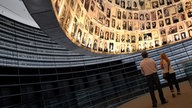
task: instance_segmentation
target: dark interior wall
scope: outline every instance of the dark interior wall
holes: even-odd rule
[[[45,107],[78,108],[86,108],[90,107],[97,108],[113,107],[119,104],[135,98],[135,97],[147,92],[144,80],[139,71],[139,64],[142,59],[140,53],[135,53],[127,55],[116,56],[92,57],[86,56],[73,52],[68,49],[62,48],[53,41],[44,33],[41,30],[18,23],[3,16],[0,16],[0,68],[0,106],[9,107],[27,108],[31,107],[36,108]],[[158,72],[161,82],[166,83],[162,78],[161,71],[159,67],[159,54],[163,52],[167,53],[175,70],[178,80],[186,77],[182,63],[184,61],[191,59],[192,55],[192,40],[187,40],[176,44],[169,45],[156,49],[150,50],[148,55],[156,61],[157,61],[158,67]]]

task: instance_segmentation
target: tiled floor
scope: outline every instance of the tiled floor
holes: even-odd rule
[[[155,94],[156,92],[156,97],[158,100],[158,107],[156,108],[192,108],[192,90],[191,86],[190,86],[188,81],[183,82],[179,83],[181,90],[181,95],[177,95],[174,99],[172,96],[168,87],[163,88],[164,94],[166,98],[168,101],[168,103],[163,105],[161,105],[158,95],[158,93],[156,90]],[[116,108],[152,108],[151,100],[150,95],[149,93],[148,93],[144,95],[122,105]]]

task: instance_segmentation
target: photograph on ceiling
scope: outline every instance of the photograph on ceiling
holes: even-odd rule
[[[113,52],[114,50],[114,44],[115,43],[111,42],[109,44],[109,52]]]
[[[126,11],[123,11],[122,18],[125,19],[126,19],[127,15],[126,16]]]
[[[174,40],[177,41],[181,40],[180,39],[179,34],[175,34],[174,36]]]
[[[72,27],[71,35],[73,38],[76,34],[77,29],[78,25],[77,19],[74,17],[73,22],[72,20],[73,24]]]
[[[134,0],[133,2],[132,0],[132,10],[138,10],[138,0]]]
[[[172,19],[173,23],[175,23],[179,22],[179,20],[178,16],[173,16]]]
[[[107,8],[107,9],[106,15],[109,19],[111,14],[111,9]]]
[[[162,5],[166,4],[165,3],[164,0],[159,0],[159,4]]]
[[[157,0],[156,1],[152,1],[152,6],[153,10],[154,8],[158,8],[159,7],[158,2]]]
[[[152,21],[156,20],[156,11],[152,11],[151,14],[151,19]]]
[[[151,14],[147,13],[145,15],[145,20],[150,20],[150,15]]]
[[[184,29],[184,23],[179,23],[178,26],[179,31],[183,31]]]
[[[118,5],[120,5],[120,0],[115,0],[115,3]]]
[[[165,21],[166,25],[170,25],[171,23],[171,22],[170,18],[166,18]]]
[[[182,3],[179,3],[177,6],[177,12],[180,13],[184,11]]]
[[[156,11],[158,12],[157,13],[158,19],[162,19],[163,18],[163,14],[161,9]]]
[[[166,0],[167,5],[171,5],[172,4],[172,0]]]
[[[82,46],[86,47],[84,46],[86,46],[87,38],[87,33],[85,31],[84,34],[82,38]]]
[[[125,29],[126,31],[127,26],[127,22],[125,21],[124,20],[122,26],[124,31]]]
[[[180,34],[182,39],[185,39],[186,38],[186,34],[187,33],[183,32]]]
[[[187,12],[188,18],[192,17],[192,10],[190,10]]]
[[[103,13],[99,11],[98,14],[98,22],[102,24],[104,24],[106,18],[104,14]]]
[[[170,15],[169,12],[168,8],[164,8],[164,17],[168,17]]]
[[[89,31],[88,30],[89,28],[89,24],[90,18],[88,16],[85,16],[84,21],[85,30]]]
[[[141,22],[137,21],[134,21],[133,24],[133,29],[135,30],[139,30],[139,23]]]
[[[121,37],[121,42],[123,42],[124,44],[125,40],[125,34],[122,34]]]
[[[140,30],[145,30],[145,22],[140,22]]]
[[[139,34],[139,38],[138,41],[142,41],[143,39],[141,34]]]
[[[173,41],[173,36],[172,35],[168,35],[168,43],[172,43]]]
[[[95,2],[93,1],[92,0],[90,10],[93,11],[95,11]]]
[[[121,51],[122,53],[125,52],[125,44],[121,44]]]
[[[126,9],[131,10],[132,8],[132,0],[127,0],[127,5]]]
[[[121,10],[119,8],[117,11],[117,18],[120,19],[121,19]]]
[[[192,2],[191,1],[187,1],[186,3],[185,1],[185,9],[188,10],[192,8]]]
[[[109,40],[109,32],[107,30],[105,33],[105,40]]]
[[[166,45],[167,43],[167,37],[165,36],[163,37],[162,38],[162,45]]]
[[[156,28],[156,24],[157,26],[156,22],[152,22],[152,28]]]
[[[85,0],[84,7],[88,13],[89,6],[90,4],[90,0]]]
[[[135,35],[131,35],[131,43],[135,43],[136,42],[136,38]]]
[[[89,26],[89,33],[92,34],[93,34],[94,29],[94,25],[92,21],[90,21]]]
[[[79,27],[79,31],[78,29],[76,40],[78,41],[76,42],[79,42],[80,44],[82,35],[82,31]]]
[[[134,13],[134,19],[137,20],[138,20],[138,13]]]
[[[115,19],[112,19],[111,27],[115,28],[116,23]]]
[[[128,19],[132,19],[133,17],[131,16],[133,16],[131,11],[130,13],[129,11],[128,15]]]
[[[69,27],[71,23],[72,16],[70,11],[69,11],[66,18],[64,27],[63,27],[68,33],[69,31]]]
[[[155,40],[155,47],[161,46],[159,44],[159,40]]]
[[[93,50],[97,50],[97,39],[94,39],[93,48]]]
[[[91,48],[92,44],[92,38],[93,37],[89,36],[87,42],[87,48]]]
[[[95,35],[99,36],[100,28],[97,26],[95,26]]]
[[[115,41],[116,39],[116,42],[120,42],[120,34],[118,33],[117,32],[115,37],[116,37]]]
[[[132,21],[128,21],[128,31],[132,31],[133,29],[133,22]]]
[[[110,32],[110,40],[114,40],[114,32]]]
[[[161,36],[165,36],[166,35],[166,31],[163,27],[163,29],[160,29],[160,34]]]
[[[100,33],[100,38],[103,39],[104,37],[104,32],[101,28]]]
[[[121,30],[121,23],[122,22],[118,21],[116,29],[119,30]]]
[[[161,20],[159,22],[159,27],[164,27],[164,22],[165,21]]]
[[[177,31],[177,26],[175,24],[173,27],[172,25],[169,29],[168,33],[171,34],[178,32]]]
[[[144,15],[142,11],[140,14],[140,20],[144,20]]]
[[[189,21],[186,21],[186,27],[188,28],[192,27],[192,21],[191,20],[187,20]]]
[[[103,41],[101,39],[99,42],[98,51],[103,51]]]
[[[125,1],[121,0],[121,5],[119,5],[123,8],[125,8]]]
[[[104,20],[106,21],[105,25],[106,27],[110,27],[110,20],[108,19]]]
[[[108,52],[108,44],[105,40],[104,45],[104,52]]]
[[[151,29],[151,22],[146,22],[146,29]]]
[[[130,51],[130,44],[127,44],[126,51],[127,52],[129,53]]]
[[[169,13],[172,15],[176,14],[176,6],[175,5],[168,8],[169,9]]]
[[[182,21],[186,20],[185,13],[180,13],[179,15],[178,13],[179,20]]]
[[[128,33],[126,37],[126,42],[129,43],[130,41],[130,35]]]
[[[145,9],[145,0],[139,0],[140,9]]]
[[[145,1],[145,9],[151,9],[151,2],[152,1],[149,0]]]
[[[79,18],[81,14],[81,8],[79,4],[77,6],[76,12],[76,16]]]
[[[188,32],[189,35],[187,36],[192,37],[192,29],[189,29]]]
[[[144,33],[144,41],[152,40],[152,34],[150,33]]]
[[[62,0],[56,0],[55,5],[55,9],[57,14],[59,14],[61,8],[62,2]]]
[[[73,0],[69,0],[71,1],[70,4],[71,9],[74,10],[74,9],[76,2]]]

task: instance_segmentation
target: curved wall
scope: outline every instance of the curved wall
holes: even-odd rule
[[[69,49],[62,47],[52,40],[43,32],[39,29],[24,25],[1,15],[0,17],[0,65],[1,74],[0,72],[0,106],[5,107],[18,107],[27,108],[31,107],[35,108],[48,107],[53,108],[57,107],[64,108],[89,108],[114,107],[124,102],[126,102],[138,96],[147,92],[145,79],[141,75],[139,69],[139,63],[142,59],[139,52],[127,55],[113,56],[87,56],[74,52]],[[162,83],[165,82],[160,74],[159,57],[160,53],[164,52],[167,53],[171,60],[177,76],[177,78],[181,80],[186,77],[182,64],[183,61],[191,59],[192,55],[192,40],[187,40],[173,45],[169,45],[149,51],[149,56],[156,60],[159,68],[158,73]]]

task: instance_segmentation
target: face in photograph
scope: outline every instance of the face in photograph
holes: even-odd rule
[[[185,32],[182,32],[181,34],[181,38],[184,39],[186,38],[186,36]]]
[[[178,34],[174,35],[174,37],[175,41],[179,41],[180,39],[179,35]]]
[[[162,5],[164,5],[164,0],[159,0],[159,4]]]
[[[162,20],[160,21],[159,22],[159,26],[162,27],[164,26],[164,21]]]
[[[173,16],[172,18],[174,24],[175,23],[179,22],[179,20],[177,16]]]
[[[148,22],[146,24],[146,29],[151,29],[151,24],[152,23]]]
[[[138,13],[134,13],[134,19],[137,20],[138,18]]]
[[[117,18],[120,19],[121,19],[121,11],[119,9],[117,12]]]
[[[146,20],[150,20],[150,16],[149,13],[146,13],[145,16]]]
[[[144,20],[144,14],[140,14],[140,20]]]
[[[162,36],[166,35],[165,29],[160,29],[160,33]]]
[[[171,5],[172,4],[172,0],[166,0],[167,4],[167,5]]]
[[[163,18],[162,10],[158,10],[157,12],[158,18],[159,19]]]
[[[115,22],[116,24],[115,19],[112,19],[112,25],[110,25],[114,28],[115,28],[115,24],[116,26]]]
[[[170,25],[171,23],[170,18],[166,18],[165,21],[166,25]]]
[[[181,3],[177,5],[177,9],[178,13],[180,13],[184,11],[182,3]]]
[[[164,8],[164,15],[165,17],[169,16],[169,12],[168,8]]]
[[[132,13],[130,11],[128,14],[128,19],[132,19]]]
[[[154,8],[158,8],[159,6],[158,5],[158,1],[153,1],[152,4],[153,9]]]
[[[99,36],[99,34],[100,28],[97,26],[95,26],[95,35]]]
[[[189,30],[188,31],[189,37],[192,37],[192,29],[191,29]]]
[[[156,22],[152,22],[152,28],[156,28]]]
[[[188,29],[189,28],[192,27],[192,21],[186,21],[186,25]]]
[[[125,1],[121,1],[121,7],[124,8],[125,8]]]
[[[106,19],[106,26],[109,27],[110,23],[109,19]]]
[[[140,24],[140,30],[144,30],[145,28],[145,23],[143,22],[141,23]]]
[[[132,1],[131,0],[127,0],[127,5],[126,9],[131,9],[132,7]]]
[[[134,43],[135,43],[136,40],[135,35],[132,35],[131,38],[131,42]]]
[[[105,40],[109,40],[109,32],[107,30],[105,33]]]

